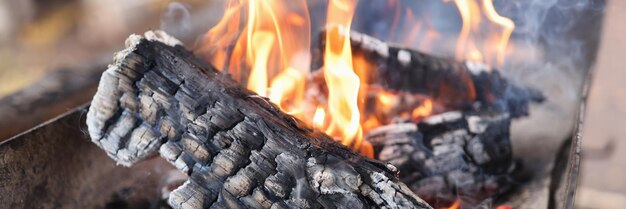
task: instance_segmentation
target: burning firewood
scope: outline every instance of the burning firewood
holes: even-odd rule
[[[507,192],[511,187],[516,166],[513,162],[509,134],[511,119],[527,115],[529,102],[541,102],[544,98],[538,91],[512,84],[497,71],[484,64],[470,62],[464,63],[430,55],[404,47],[394,46],[369,36],[355,32],[350,33],[353,56],[356,61],[355,69],[368,69],[364,80],[372,89],[368,92],[376,94],[374,98],[380,99],[387,96],[379,91],[372,91],[376,88],[394,92],[394,109],[400,109],[404,106],[414,107],[414,105],[424,103],[424,99],[415,99],[407,105],[400,103],[406,95],[417,98],[421,96],[432,100],[437,104],[444,105],[443,111],[428,112],[437,114],[423,120],[409,121],[405,118],[389,124],[391,120],[387,119],[385,125],[370,130],[366,135],[367,140],[374,145],[375,158],[393,164],[400,172],[400,179],[405,183],[419,196],[436,207],[447,207],[461,197],[461,205],[471,208]],[[393,111],[388,117],[403,118],[397,111]],[[318,50],[314,64],[321,63]],[[374,111],[382,112],[380,107],[376,107]],[[343,30],[344,36],[349,33]]]
[[[509,112],[514,118],[528,114],[527,106],[531,102],[540,102],[544,100],[542,94],[535,90],[514,85],[503,77],[498,71],[482,63],[470,62],[460,62],[450,59],[434,56],[412,49],[387,43],[373,37],[353,31],[343,31],[342,34],[349,37],[351,41],[352,51],[356,67],[368,69],[363,82],[375,85],[379,85],[387,89],[417,93],[429,96],[452,109],[467,109],[479,105],[483,108],[489,108],[504,112]],[[320,45],[314,56],[313,69],[317,69],[322,62],[322,53],[325,43],[320,37]]]
[[[396,179],[396,167],[362,157],[334,141],[326,135],[301,126],[301,122],[282,112],[267,100],[241,87],[228,76],[219,72],[180,46],[178,41],[161,32],[147,32],[144,37],[133,34],[127,41],[127,49],[116,54],[115,61],[103,75],[87,117],[87,122],[91,139],[121,165],[130,166],[157,153],[190,176],[189,180],[170,194],[168,202],[173,208],[286,208],[290,207],[307,208],[367,208],[371,207],[392,208],[431,208],[405,185]]]

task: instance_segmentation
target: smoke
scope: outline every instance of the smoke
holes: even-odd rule
[[[511,80],[533,86],[544,91],[549,101],[553,100],[552,105],[558,105],[555,103],[568,103],[573,105],[562,104],[566,106],[558,109],[573,113],[580,95],[580,88],[587,70],[591,67],[595,59],[601,25],[601,17],[604,7],[604,0],[516,0],[511,2],[497,1],[496,5],[502,15],[509,17],[515,22],[516,26],[510,43],[513,47],[513,52],[508,56],[509,60],[502,70],[505,75]]]
[[[535,0],[529,1],[517,0],[511,4],[505,4],[502,6],[502,13],[507,14],[516,24],[516,29],[513,33],[515,44],[523,45],[525,49],[529,49],[533,56],[540,59],[533,61],[556,63],[560,65],[564,65],[573,70],[585,70],[589,68],[594,59],[601,24],[600,19],[604,9],[604,0]]]
[[[175,37],[180,39],[185,37],[192,32],[191,16],[189,11],[190,7],[189,5],[177,2],[172,2],[168,4],[165,12],[162,14],[161,19],[160,29]]]
[[[501,68],[504,75],[513,82],[520,83],[541,90],[547,99],[544,104],[531,106],[530,118],[516,121],[512,125],[511,134],[514,151],[518,156],[528,155],[524,159],[531,169],[538,171],[548,163],[540,159],[551,159],[561,145],[563,139],[567,138],[572,132],[580,103],[582,86],[589,70],[593,67],[599,42],[605,3],[605,0],[516,0],[509,3],[502,1],[497,2],[496,8],[500,8],[501,14],[511,18],[516,24],[516,28],[512,36],[513,51],[507,64]]]
[[[510,61],[501,69],[509,79],[540,89],[545,93],[549,102],[547,106],[559,107],[549,112],[553,113],[561,111],[562,117],[573,119],[579,99],[582,84],[587,72],[592,66],[595,61],[595,56],[598,46],[601,24],[601,20],[605,4],[603,0],[516,0],[509,3],[502,1],[497,2],[502,14],[512,19],[517,24],[512,38],[513,52],[510,56]],[[570,127],[570,123],[565,123]]]

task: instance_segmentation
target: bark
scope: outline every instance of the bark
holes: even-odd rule
[[[394,166],[362,157],[323,134],[302,126],[299,121],[282,112],[266,99],[242,88],[227,75],[217,72],[213,67],[197,58],[181,46],[178,41],[161,32],[147,32],[144,37],[133,34],[127,41],[128,48],[116,54],[115,61],[103,75],[87,117],[88,130],[92,140],[120,164],[128,166],[157,153],[190,176],[189,180],[170,194],[168,202],[174,208],[380,208],[431,208],[412,193],[407,186],[397,180]]]

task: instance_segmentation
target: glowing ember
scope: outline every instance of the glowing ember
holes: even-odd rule
[[[444,208],[442,209],[458,209],[460,207],[461,199],[459,198],[458,197],[455,201],[450,207]]]
[[[469,51],[468,54],[466,58],[466,60],[474,62],[483,62],[483,56],[481,52],[476,49],[473,49]]]
[[[378,94],[378,98],[377,98],[383,108],[387,109],[393,106],[395,102],[394,101],[396,96],[394,94],[387,92],[381,92]]]
[[[495,208],[497,209],[513,209],[513,207],[511,205],[507,204],[502,204],[504,205],[500,205]]]
[[[363,124],[363,129],[367,131],[377,127],[383,125],[376,117],[371,116],[367,118]]]
[[[424,118],[428,116],[432,113],[433,107],[432,101],[429,99],[428,99],[424,101],[422,105],[416,108],[412,111],[412,117],[415,119],[419,119]]]

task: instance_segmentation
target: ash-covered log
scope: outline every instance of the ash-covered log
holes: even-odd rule
[[[471,62],[459,62],[451,59],[434,56],[416,50],[401,46],[397,46],[355,31],[346,31],[342,26],[329,30],[323,31],[319,37],[324,37],[327,31],[334,32],[350,38],[355,68],[359,70],[367,69],[367,78],[362,78],[362,82],[379,85],[387,89],[423,94],[429,96],[452,109],[470,109],[474,108],[491,109],[502,112],[509,112],[513,118],[528,114],[528,103],[533,102],[540,102],[545,99],[539,91],[513,84],[502,76],[499,71],[481,63]],[[318,69],[323,62],[324,38],[319,38],[319,48],[314,50],[313,69]]]
[[[133,35],[126,41],[127,49],[116,54],[115,61],[104,73],[87,117],[88,130],[92,140],[120,164],[128,166],[158,153],[164,158],[189,175],[189,180],[170,194],[168,202],[174,208],[397,208],[430,208],[405,185],[397,180],[395,166],[362,157],[336,142],[326,135],[301,126],[301,122],[282,112],[267,100],[241,87],[228,76],[219,72],[183,48],[178,41],[161,32],[148,32],[143,36]]]
[[[512,178],[515,167],[512,158],[512,154],[509,136],[510,117],[508,113],[452,111],[428,117],[418,124],[410,123],[396,123],[380,127],[369,132],[367,138],[374,146],[377,159],[390,163],[397,167],[400,172],[400,179],[404,182],[419,196],[436,208],[448,206],[458,198],[462,198],[461,204],[470,208],[475,207],[483,201],[503,194],[509,190],[513,184]]]

